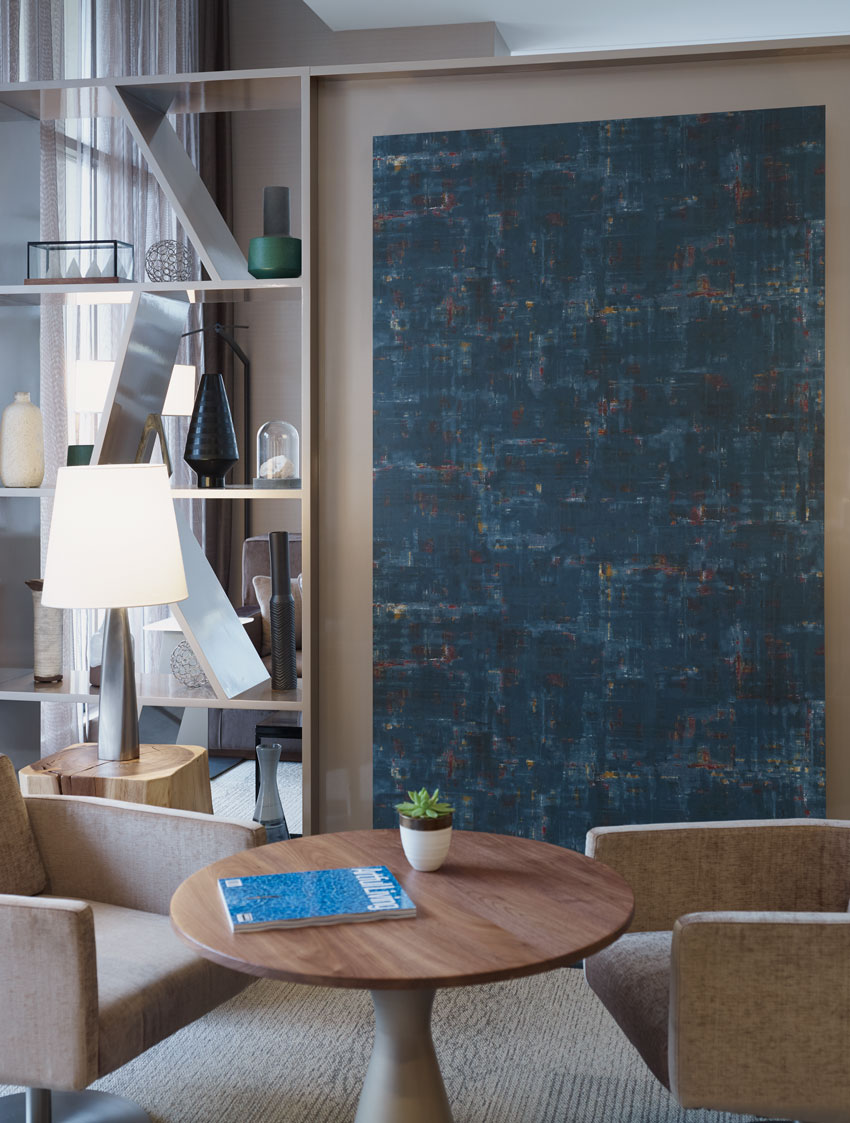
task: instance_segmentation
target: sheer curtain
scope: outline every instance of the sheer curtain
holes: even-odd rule
[[[0,0],[1,79],[6,81],[185,73],[198,69],[198,4],[203,0]],[[122,122],[112,116],[47,122],[41,127],[41,237],[45,240],[117,238],[135,246],[135,280],[144,280],[144,253],[153,241],[176,237],[191,250],[173,212]],[[43,300],[41,322],[41,404],[45,425],[46,486],[54,483],[57,470],[65,461],[69,432],[74,433],[73,388],[76,359],[115,359],[127,309],[123,304],[91,304],[59,297]],[[52,752],[82,738],[82,716],[77,706],[42,706],[42,754]],[[97,625],[99,613],[67,613],[65,667],[87,668],[88,638]],[[164,615],[167,608],[131,612],[138,669],[151,670],[155,651],[145,643],[143,624]],[[187,423],[184,419],[164,419],[178,484],[189,485],[192,475],[181,459]],[[172,121],[193,162],[198,163],[198,118],[183,116]],[[200,336],[191,336],[184,343],[176,361],[200,366]],[[49,501],[42,501],[42,566],[49,527]],[[186,327],[200,326],[197,306]],[[194,276],[200,276],[200,265],[194,260]]]

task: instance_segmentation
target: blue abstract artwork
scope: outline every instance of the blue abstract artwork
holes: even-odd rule
[[[824,416],[824,110],[819,106],[377,137],[374,143],[374,750],[374,823],[392,825],[394,805],[408,787],[437,787],[456,808],[456,827],[528,836],[583,850],[585,831],[596,824],[824,814],[823,420]]]

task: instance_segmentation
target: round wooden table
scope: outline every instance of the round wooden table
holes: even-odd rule
[[[431,1036],[430,1015],[436,988],[483,983],[537,973],[568,965],[610,944],[629,926],[634,910],[633,894],[625,881],[602,863],[551,844],[500,835],[455,831],[446,863],[436,872],[414,872],[404,857],[397,829],[320,835],[264,846],[218,861],[186,879],[171,899],[171,920],[178,935],[204,957],[241,972],[313,985],[370,989],[377,1021],[375,1039],[355,1123],[451,1123],[452,1117]],[[393,872],[417,906],[416,918],[233,934],[216,883],[220,877],[384,864]]]

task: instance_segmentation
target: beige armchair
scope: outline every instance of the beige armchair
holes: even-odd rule
[[[107,1094],[81,1090],[242,990],[251,979],[198,957],[172,933],[168,913],[171,894],[190,873],[222,857],[265,842],[265,833],[259,825],[218,820],[209,815],[85,797],[53,796],[21,797],[11,761],[0,755],[0,993],[3,997],[3,1026],[0,1030],[0,1083],[26,1086],[26,1093],[0,1099],[0,1120],[26,1119],[28,1123],[47,1123],[73,1119],[142,1121],[148,1118],[135,1104]]]
[[[850,822],[798,819],[597,828],[588,833],[586,852],[618,871],[632,886],[637,904],[630,932],[585,962],[586,979],[653,1072],[685,1108],[707,1108],[820,1123],[848,1123],[850,1113]]]

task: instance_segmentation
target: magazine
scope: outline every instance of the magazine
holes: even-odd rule
[[[386,866],[331,869],[219,879],[218,883],[233,931],[252,931],[271,928],[286,928],[414,917],[416,907]]]

